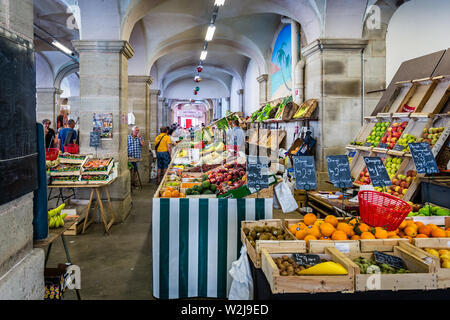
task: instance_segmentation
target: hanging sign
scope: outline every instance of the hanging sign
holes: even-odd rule
[[[364,157],[364,161],[370,177],[373,186],[377,187],[381,187],[392,186],[392,182],[382,161],[380,157]]]
[[[350,172],[350,168],[347,156],[345,155],[336,155],[332,156],[326,156],[327,162],[328,172],[331,183],[337,188],[349,188],[353,186],[352,182],[352,178]]]
[[[314,156],[293,156],[294,164],[294,171],[296,182],[296,189],[303,190],[313,190],[317,188],[316,172],[315,167]]]
[[[268,179],[268,158],[264,157],[248,156],[247,167],[247,188],[253,188],[257,190],[268,188],[269,184]]]
[[[430,145],[426,142],[419,143],[408,143],[410,150],[417,172],[423,174],[431,174],[440,172],[437,166],[435,158],[431,150]]]

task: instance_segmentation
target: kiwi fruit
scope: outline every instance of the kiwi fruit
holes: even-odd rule
[[[251,240],[250,243],[253,247],[256,247],[256,244],[254,240]]]
[[[293,258],[289,258],[288,261],[290,264],[294,264],[294,262]]]
[[[281,271],[280,275],[283,276],[288,276],[288,272],[286,271]]]
[[[266,234],[262,234],[259,238],[259,240],[269,240],[269,238]]]
[[[290,258],[286,255],[283,255],[282,257],[283,261],[286,261]]]
[[[263,230],[264,228],[264,232],[271,232],[272,230],[270,226],[264,226]]]
[[[264,228],[259,226],[256,226],[254,229],[254,230],[256,233],[260,233],[264,232]]]
[[[277,237],[273,236],[272,236],[271,235],[270,240],[275,240],[273,241],[277,240]]]
[[[279,231],[280,230],[276,230],[276,229],[272,231],[272,235],[274,236],[278,236],[280,234]]]
[[[277,240],[284,240],[284,236],[282,235],[278,235],[277,238]]]
[[[257,234],[255,230],[251,230],[249,234],[253,239],[256,239],[256,236]]]

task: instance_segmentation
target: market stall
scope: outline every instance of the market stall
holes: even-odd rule
[[[247,186],[247,160],[244,152],[227,147],[227,136],[228,123],[235,117],[231,115],[214,123],[202,130],[195,132],[194,140],[184,139],[178,144],[174,152],[174,156],[153,200],[152,229],[153,263],[153,295],[160,299],[171,299],[195,297],[227,298],[231,282],[229,272],[232,262],[239,258],[241,246],[240,235],[241,221],[250,220],[272,219],[273,193],[264,192],[265,189],[258,190]],[[266,178],[269,185],[277,182],[273,175]],[[257,196],[268,195],[265,199]]]

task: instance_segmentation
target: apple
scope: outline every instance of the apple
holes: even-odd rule
[[[405,195],[407,193],[408,189],[403,189],[402,194]]]

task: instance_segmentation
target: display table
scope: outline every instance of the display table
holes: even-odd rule
[[[94,220],[95,216],[89,222],[89,215],[94,199],[94,192],[96,193],[97,199],[100,209],[100,213],[105,227],[105,231],[109,234],[109,230],[115,221],[115,216],[112,204],[108,186],[114,183],[117,178],[115,178],[106,183],[100,184],[80,184],[76,185],[72,184],[62,185],[49,185],[48,188],[90,188],[91,190],[89,202],[87,208],[86,215],[84,220],[82,233],[84,234],[86,229]],[[103,203],[101,199],[101,193],[102,189],[104,190],[106,195],[109,208],[111,215],[111,219],[108,223],[105,209]]]
[[[140,189],[142,189],[142,185],[141,180],[139,173],[139,170],[138,170],[133,166],[132,170],[130,167],[131,180],[132,178],[133,180],[133,175],[135,171],[136,173],[138,178]],[[136,158],[128,158],[128,162],[131,163],[137,163],[142,161],[142,159]],[[133,185],[132,183],[131,186],[131,190],[132,192]]]
[[[313,208],[316,212],[326,216],[335,212],[334,206],[335,207],[358,216],[359,208],[359,204],[354,202],[350,202],[347,198],[342,201],[342,199],[328,199],[323,197],[322,198],[320,192],[310,191],[308,193],[308,205]]]
[[[46,267],[51,250],[53,242],[60,237],[61,238],[66,255],[67,261],[69,265],[72,264],[68,249],[65,241],[64,232],[71,228],[78,220],[78,218],[69,218],[64,220],[64,226],[59,228],[49,229],[49,233],[47,238],[42,240],[36,240],[32,243],[34,248],[42,248],[48,247],[46,255],[44,264],[44,268]],[[75,288],[78,300],[82,300],[78,289]]]
[[[153,295],[160,299],[173,299],[198,297],[227,298],[232,279],[229,273],[232,262],[239,258],[242,244],[240,237],[241,221],[250,220],[271,219],[273,211],[273,199],[241,199],[153,198],[152,228],[153,268]]]
[[[406,299],[431,300],[448,300],[450,293],[450,289],[424,290],[402,290],[396,291],[378,290],[350,293],[313,293],[298,293],[272,294],[270,286],[262,270],[263,269],[256,269],[249,256],[248,258],[253,280],[253,300],[328,300],[356,300],[361,299],[384,300],[402,300]]]

